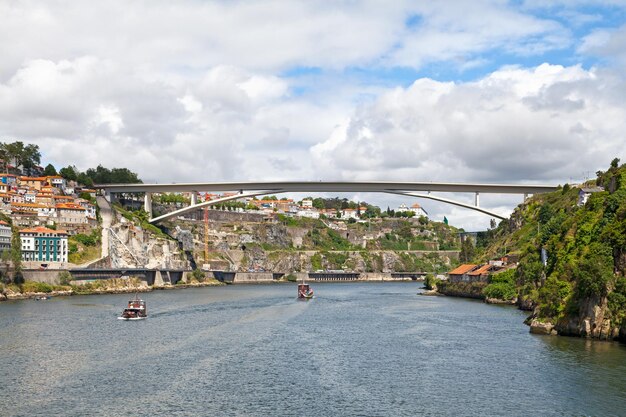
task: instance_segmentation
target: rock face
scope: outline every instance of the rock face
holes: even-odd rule
[[[109,244],[110,264],[112,268],[134,268],[165,269],[188,269],[189,265],[179,247],[178,242],[158,237],[122,218],[113,222],[109,230]]]
[[[536,319],[533,319],[530,324],[530,333],[536,334],[549,335],[557,335],[557,330],[556,332],[555,327],[552,323],[546,322],[540,322]]]
[[[512,300],[505,300],[496,298],[492,298],[486,297],[484,301],[488,304],[495,304],[510,305],[514,305],[518,304],[516,299]]]
[[[608,309],[606,297],[592,297],[584,300],[580,303],[578,316],[574,316],[556,324],[556,329],[560,335],[576,336],[581,337],[596,338],[602,340],[612,340],[620,337],[620,328],[613,324],[607,314]]]

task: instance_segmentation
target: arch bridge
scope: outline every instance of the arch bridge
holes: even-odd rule
[[[525,200],[531,194],[550,192],[559,188],[554,185],[493,184],[477,183],[410,182],[369,182],[290,181],[286,182],[224,182],[164,184],[104,184],[94,186],[104,191],[109,200],[116,194],[125,193],[144,193],[144,210],[150,214],[150,223],[157,223],[205,207],[243,198],[292,192],[310,193],[323,192],[339,193],[352,192],[383,193],[434,200],[477,211],[499,219],[506,219],[502,215],[480,207],[479,198],[481,193],[496,194],[516,194],[523,195]],[[191,205],[157,217],[152,217],[152,193],[186,192],[191,194]],[[431,194],[433,192],[458,193],[474,193],[474,205],[448,199]],[[235,194],[204,202],[197,201],[199,192],[233,192]]]

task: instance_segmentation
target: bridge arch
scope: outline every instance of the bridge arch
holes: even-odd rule
[[[242,198],[272,194],[280,194],[288,192],[302,192],[306,193],[325,192],[368,192],[393,194],[416,198],[429,199],[477,211],[495,218],[504,219],[502,215],[478,206],[479,193],[520,194],[526,195],[554,191],[558,187],[553,185],[491,184],[465,183],[403,182],[368,182],[289,181],[285,182],[252,182],[206,183],[159,184],[116,184],[96,185],[95,187],[104,190],[107,194],[118,193],[145,193],[145,210],[151,213],[151,192],[191,192],[194,197],[200,191],[207,191],[220,192],[238,190],[238,194],[196,204],[196,199],[192,197],[192,205],[158,217],[152,218],[149,222],[156,223],[204,207]],[[454,192],[475,193],[475,205],[468,204],[430,194],[432,192]]]

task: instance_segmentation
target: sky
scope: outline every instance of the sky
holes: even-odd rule
[[[571,0],[463,1],[304,1],[112,0],[105,2],[0,0],[0,141],[20,140],[40,146],[43,161],[59,168],[72,164],[83,170],[94,166],[129,167],[146,182],[180,182],[306,180],[369,180],[563,184],[581,182],[608,166],[612,158],[626,159],[626,0],[600,1]],[[486,230],[490,216],[428,200],[419,201],[435,221],[447,217],[451,224],[470,230]],[[507,216],[522,200],[521,196],[481,195],[481,206]],[[352,194],[340,197],[370,201],[384,208],[416,202],[397,196]],[[440,195],[465,202],[473,202],[473,194]]]

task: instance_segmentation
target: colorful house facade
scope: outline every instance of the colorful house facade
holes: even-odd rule
[[[22,261],[51,262],[60,262],[64,263],[68,262],[68,236],[66,232],[54,230],[43,227],[38,227],[34,228],[24,229],[19,232],[22,248]]]

